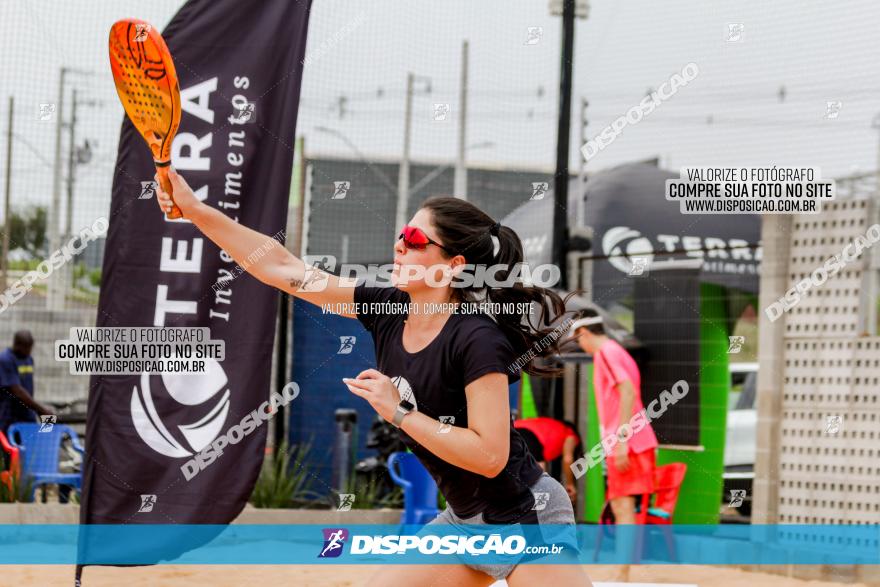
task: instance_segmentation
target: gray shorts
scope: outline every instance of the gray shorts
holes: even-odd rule
[[[554,525],[553,529],[541,530],[542,539],[547,543],[564,544],[569,553],[579,552],[576,536],[574,512],[568,494],[562,485],[545,472],[530,488],[535,497],[536,506],[513,524],[525,524]],[[455,526],[494,524],[497,522],[486,521],[482,512],[467,518],[460,518],[448,507],[427,525],[438,524],[447,524]],[[519,561],[503,564],[480,564],[462,560],[463,564],[489,575],[497,580],[506,578],[514,569]]]

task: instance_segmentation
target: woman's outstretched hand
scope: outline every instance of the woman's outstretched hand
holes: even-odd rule
[[[195,195],[183,177],[176,172],[173,168],[169,168],[168,177],[171,183],[173,192],[173,197],[163,190],[157,173],[154,177],[157,185],[157,201],[162,211],[167,214],[171,211],[172,205],[176,205],[181,211],[184,217],[190,217],[193,212],[201,203]]]
[[[374,369],[367,369],[359,374],[355,379],[343,378],[343,381],[352,393],[366,399],[380,416],[389,422],[393,420],[395,412],[400,401],[400,393],[389,377]]]

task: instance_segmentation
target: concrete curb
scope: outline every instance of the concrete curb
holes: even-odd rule
[[[334,525],[357,524],[396,524],[400,521],[402,510],[394,509],[336,511],[332,510],[278,509],[259,509],[248,505],[232,523],[237,524],[323,524]],[[0,524],[79,524],[79,504],[5,503],[0,505]]]

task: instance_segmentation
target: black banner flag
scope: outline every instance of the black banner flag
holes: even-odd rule
[[[166,220],[153,198],[141,199],[155,172],[149,150],[128,119],[123,122],[112,194],[111,211],[97,321],[98,327],[209,327],[212,339],[226,341],[223,361],[208,360],[205,372],[197,375],[147,373],[92,377],[89,398],[81,524],[227,524],[239,514],[249,497],[262,464],[267,428],[265,421],[254,427],[241,423],[269,398],[271,361],[278,293],[242,271],[235,262],[186,220]],[[199,198],[241,223],[283,243],[310,1],[274,0],[189,0],[163,31],[180,79],[182,118],[173,148],[172,164],[187,180]],[[222,435],[238,440],[227,444],[211,461],[197,456]]]

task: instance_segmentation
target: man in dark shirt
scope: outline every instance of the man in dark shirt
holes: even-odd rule
[[[34,422],[36,418],[35,414],[46,415],[54,412],[33,399],[34,391],[34,381],[33,377],[34,363],[31,353],[34,342],[33,337],[29,331],[21,330],[14,334],[13,345],[0,353],[0,430],[5,434],[9,425],[18,422]]]

